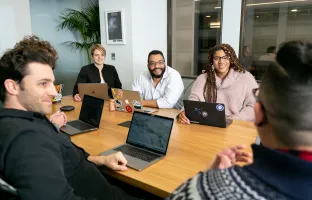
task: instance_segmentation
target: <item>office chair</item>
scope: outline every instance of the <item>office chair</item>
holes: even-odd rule
[[[19,199],[17,193],[16,189],[10,185],[5,181],[3,176],[2,175],[1,173],[0,175],[0,199],[3,200],[17,200]]]

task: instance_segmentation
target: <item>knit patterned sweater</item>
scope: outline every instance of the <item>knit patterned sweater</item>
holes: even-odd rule
[[[252,93],[252,89],[259,87],[254,77],[247,71],[243,73],[236,71],[231,68],[228,74],[224,80],[221,80],[216,74],[217,96],[217,103],[221,103],[225,104],[225,110],[226,116],[233,119],[239,120],[254,121],[254,112],[253,108],[255,101],[255,99]],[[189,100],[205,102],[204,91],[207,78],[207,72],[199,76],[194,83],[190,93]]]
[[[235,166],[231,168],[220,170],[211,170],[207,172],[201,172],[183,184],[175,190],[167,200],[252,200],[312,200],[312,163],[300,159],[295,156],[258,146],[252,145],[255,157],[254,158],[254,163],[244,167]]]

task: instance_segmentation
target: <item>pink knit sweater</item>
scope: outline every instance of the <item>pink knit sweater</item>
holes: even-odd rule
[[[241,73],[232,69],[230,69],[229,73],[223,81],[216,75],[217,95],[217,103],[221,103],[225,104],[225,112],[227,117],[238,120],[254,121],[254,112],[253,108],[255,101],[255,99],[252,93],[252,89],[259,87],[255,79],[249,72]],[[204,94],[204,88],[206,83],[207,75],[206,73],[200,75],[196,80],[192,88],[191,93],[188,99],[195,101],[205,101]]]

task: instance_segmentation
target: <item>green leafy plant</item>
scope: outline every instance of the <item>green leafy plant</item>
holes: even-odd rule
[[[57,27],[58,31],[59,30],[67,29],[75,34],[79,35],[77,41],[68,41],[61,43],[67,46],[76,50],[85,51],[86,55],[87,53],[88,62],[91,63],[91,58],[89,52],[90,47],[94,44],[98,43],[99,44],[101,43],[100,28],[100,24],[99,7],[98,0],[89,0],[87,8],[81,11],[72,9],[68,9],[60,15],[61,23]]]

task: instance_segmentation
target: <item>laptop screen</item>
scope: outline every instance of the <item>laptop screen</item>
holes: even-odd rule
[[[170,118],[153,115],[139,112],[134,112],[131,124],[128,135],[127,142],[136,146],[142,147],[162,154],[166,154],[171,132],[173,125],[174,119]]]
[[[83,99],[79,119],[80,120],[95,127],[99,127],[100,122],[103,108],[104,104],[104,100],[102,99],[101,99],[87,95],[85,95]]]

